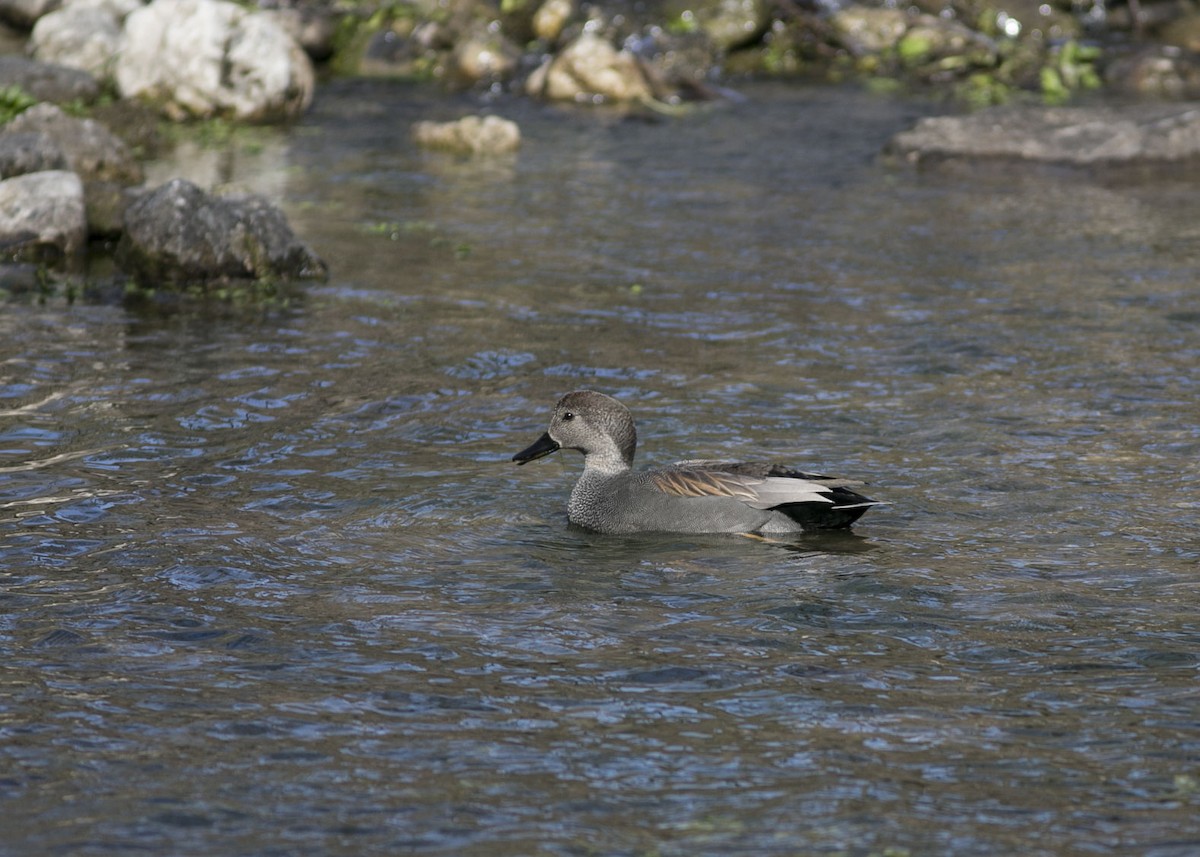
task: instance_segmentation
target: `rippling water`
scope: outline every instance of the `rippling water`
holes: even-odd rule
[[[479,165],[412,149],[406,130],[416,118],[455,116],[470,107],[390,84],[333,84],[301,127],[222,154],[186,152],[159,170],[272,193],[335,273],[290,306],[251,313],[10,304],[0,319],[0,749],[4,842],[9,854],[392,854],[499,855],[1090,854],[1189,855],[1200,851],[1199,407],[1200,201],[1188,176],[909,172],[877,161],[883,142],[927,108],[847,91],[751,86],[748,101],[668,123],[505,103],[527,138],[518,158]],[[565,526],[565,498],[581,463],[569,453],[517,470],[508,458],[542,432],[556,396],[582,386],[621,396],[639,417],[643,464],[700,456],[771,457],[864,479],[888,506],[869,512],[852,535],[809,537],[784,545],[721,537],[600,538]]]

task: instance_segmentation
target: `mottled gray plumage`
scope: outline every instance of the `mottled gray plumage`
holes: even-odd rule
[[[876,502],[852,490],[862,483],[802,472],[777,463],[710,460],[681,461],[667,468],[643,471],[631,470],[637,443],[633,419],[625,405],[602,393],[584,390],[566,394],[556,405],[549,429],[535,443],[512,458],[521,465],[564,448],[578,450],[584,454],[585,468],[570,496],[567,515],[572,523],[604,533],[665,532],[793,533],[805,529],[846,529]]]

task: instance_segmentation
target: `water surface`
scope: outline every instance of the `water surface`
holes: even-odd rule
[[[429,854],[434,855],[1193,854],[1200,850],[1198,416],[1200,198],[1191,175],[1105,176],[1046,171],[912,172],[877,159],[885,140],[931,108],[842,90],[752,85],[747,101],[667,122],[501,102],[526,135],[517,158],[478,163],[413,148],[411,121],[460,115],[474,106],[393,83],[330,84],[301,126],[222,153],[183,151],[156,171],[270,193],[334,273],[290,305],[241,312],[15,304],[0,317],[0,830],[11,854]],[[570,452],[517,470],[508,459],[542,432],[557,395],[587,386],[621,397],[638,417],[644,465],[691,457],[767,457],[867,480],[880,500],[851,535],[803,537],[786,546],[733,537],[599,537],[565,526],[565,500],[580,463]]]

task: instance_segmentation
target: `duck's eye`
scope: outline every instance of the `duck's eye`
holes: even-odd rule
[[[562,414],[561,419],[564,421],[569,421],[574,419],[575,415],[573,412],[567,411]]]

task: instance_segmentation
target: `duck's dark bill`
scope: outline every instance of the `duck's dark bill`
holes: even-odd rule
[[[527,448],[513,456],[512,460],[521,465],[554,453],[560,449],[560,445],[550,437],[548,433],[544,433],[540,438]]]

